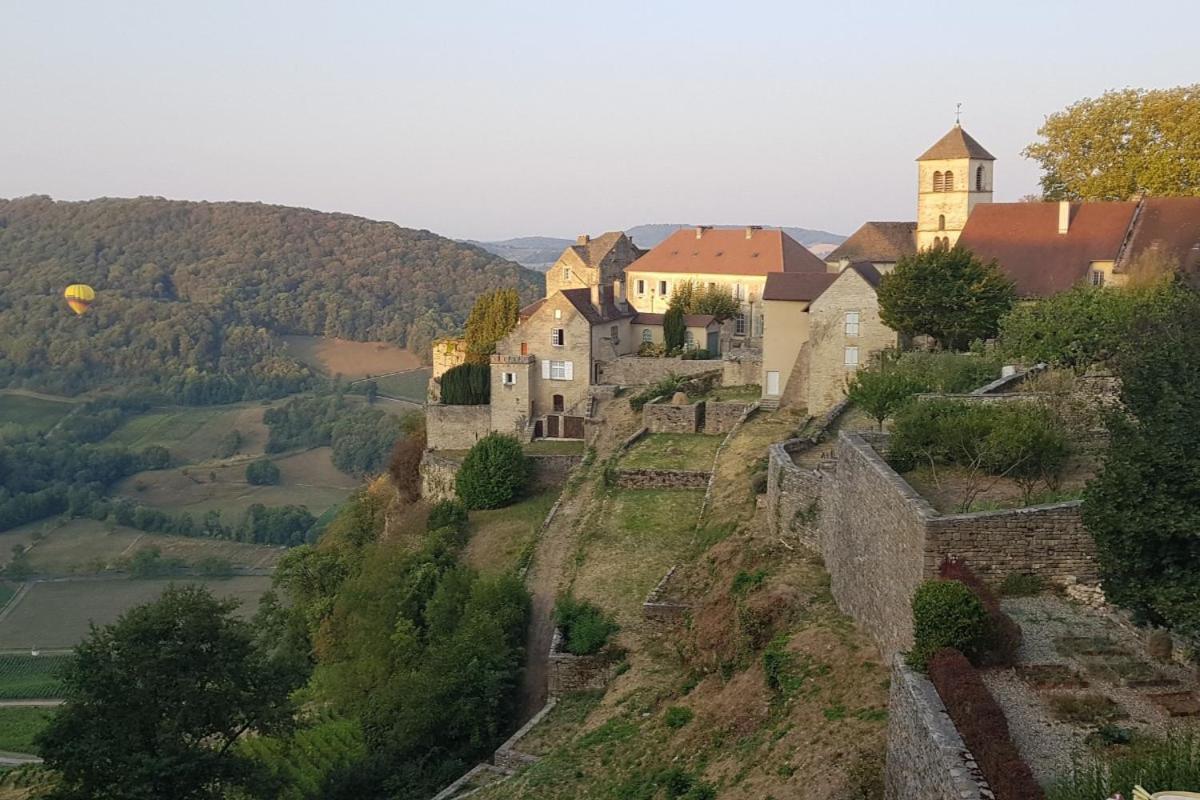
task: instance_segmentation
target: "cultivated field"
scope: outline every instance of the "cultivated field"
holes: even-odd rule
[[[54,712],[53,708],[21,707],[0,708],[0,751],[36,754],[37,750],[33,739],[48,723]]]
[[[235,598],[243,602],[238,614],[248,618],[255,612],[259,598],[270,586],[270,578],[265,576],[218,579],[137,580],[131,579],[80,579],[37,583],[0,621],[0,649],[15,650],[70,648],[87,636],[90,623],[100,625],[113,623],[126,609],[155,600],[171,583],[205,584],[216,596]]]
[[[332,338],[312,336],[283,336],[290,355],[329,376],[339,375],[349,380],[415,369],[422,366],[420,360],[415,353],[388,343],[380,342],[358,342]]]
[[[431,369],[423,368],[375,379],[380,394],[407,400],[423,405],[426,398]]]
[[[63,520],[55,518],[26,525],[0,535],[0,564],[7,563],[12,558],[12,545],[18,543],[33,546],[28,552],[29,563],[36,574],[47,575],[94,574],[102,571],[141,549],[157,547],[165,557],[178,558],[191,565],[205,558],[220,558],[228,560],[234,567],[272,568],[284,551],[280,548],[205,538],[196,538],[147,533],[90,519]]]
[[[263,453],[268,431],[262,420],[264,405],[255,403],[213,407],[184,407],[155,410],[130,419],[109,437],[106,441],[138,449],[152,445],[161,445],[171,452],[173,463],[197,463],[215,459],[219,442],[231,431],[237,430],[242,440],[238,454],[257,455]]]
[[[258,503],[270,506],[292,504],[305,506],[317,517],[328,508],[345,500],[360,485],[358,480],[339,471],[332,464],[330,447],[322,447],[274,460],[281,472],[281,484],[272,486],[251,486],[245,480],[246,461],[208,466],[194,466],[137,473],[118,484],[117,493],[131,498],[142,504],[167,511],[201,514],[210,510],[222,511],[227,523],[233,523],[251,504]]]
[[[72,410],[74,403],[66,398],[58,398],[50,396],[16,391],[0,391],[0,427],[7,425],[15,425],[35,430],[46,430],[52,427]]]
[[[0,700],[47,699],[59,699],[63,694],[61,683],[58,674],[67,662],[67,655],[34,655],[23,653],[0,655]]]

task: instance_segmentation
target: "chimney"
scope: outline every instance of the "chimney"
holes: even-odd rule
[[[613,292],[614,302],[617,307],[622,310],[625,310],[626,306],[626,300],[623,289],[623,282],[620,278],[613,280]]]
[[[585,233],[578,236],[576,243],[578,245],[585,245],[589,244],[590,240],[590,235]]]
[[[590,285],[590,297],[591,303],[598,311],[602,311],[601,292],[601,288],[598,283]]]
[[[761,230],[763,226],[756,226],[752,225],[745,228],[745,239],[751,239],[754,231]]]
[[[1069,230],[1071,207],[1070,201],[1059,201],[1058,228],[1058,232],[1061,236],[1067,234]]]
[[[695,235],[696,239],[702,238],[703,233],[708,230],[712,228],[712,226],[705,225],[695,226]]]

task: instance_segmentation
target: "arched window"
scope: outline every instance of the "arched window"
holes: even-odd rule
[[[696,346],[694,332],[688,329],[685,333],[685,342],[684,349],[689,351],[695,349]]]
[[[952,171],[947,170],[944,174],[943,191],[952,191],[954,188],[954,175]]]
[[[563,412],[565,407],[564,400],[564,396],[560,394],[556,394],[552,396],[552,410],[555,412]]]
[[[933,191],[938,192],[943,191],[943,173],[940,171],[935,171],[933,178]]]
[[[939,215],[938,220],[938,231],[945,231],[945,215]]]
[[[984,167],[981,165],[976,168],[975,183],[975,187],[976,191],[983,191],[984,186],[983,185]]]
[[[642,343],[652,343],[652,331],[648,328],[644,328],[642,331]]]

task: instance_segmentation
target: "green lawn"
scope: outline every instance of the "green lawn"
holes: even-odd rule
[[[757,385],[744,385],[746,386],[716,387],[706,395],[705,399],[715,402],[738,402],[753,403],[761,398],[761,387]]]
[[[524,445],[525,452],[530,455],[581,455],[584,451],[584,443],[580,441],[569,441],[537,440]]]
[[[420,369],[384,377],[375,378],[379,393],[387,396],[396,397],[421,404],[425,403],[431,370],[427,368]]]
[[[0,656],[0,700],[43,699],[55,699],[61,697],[62,691],[58,673],[67,661],[68,656],[50,655],[7,654]]]
[[[34,739],[39,732],[45,728],[54,713],[54,709],[33,707],[0,707],[0,751],[36,754]]]
[[[35,430],[48,430],[72,410],[74,403],[65,400],[61,401],[18,394],[0,393],[0,426],[11,424]]]
[[[700,434],[650,434],[635,444],[621,459],[620,468],[648,468],[707,471],[712,468],[714,457],[723,437]]]

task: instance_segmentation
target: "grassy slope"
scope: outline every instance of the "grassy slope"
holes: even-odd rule
[[[699,492],[611,491],[585,529],[572,578],[573,590],[612,611],[622,625],[616,643],[627,650],[629,669],[615,679],[604,694],[569,695],[522,746],[545,758],[514,778],[484,789],[479,798],[668,798],[666,785],[709,784],[720,798],[870,797],[879,777],[886,720],[887,672],[868,640],[835,608],[819,561],[766,535],[755,509],[749,466],[768,443],[790,435],[802,420],[780,415],[758,416],[742,429],[721,457],[713,515],[696,531]],[[690,600],[694,610],[689,624],[668,631],[645,624],[639,607],[646,593],[672,563],[681,564],[672,594]],[[677,729],[666,724],[667,711],[675,706],[690,709],[693,718]],[[731,589],[737,576],[749,590],[735,594]]]
[[[723,437],[700,434],[649,434],[635,444],[622,458],[620,466],[626,468],[684,469],[706,471],[711,468],[714,455]]]
[[[47,430],[72,410],[73,403],[66,399],[52,399],[47,396],[37,396],[29,394],[12,392],[0,392],[0,427],[9,424],[16,425],[34,430]]]
[[[466,561],[473,568],[484,574],[500,574],[507,570],[517,568],[530,552],[542,523],[559,494],[557,490],[550,490],[535,495],[509,507],[497,510],[472,512],[470,516],[470,536],[466,553]]]
[[[0,708],[0,751],[36,754],[36,748],[33,742],[35,736],[45,727],[53,713],[53,709],[22,707]]]

